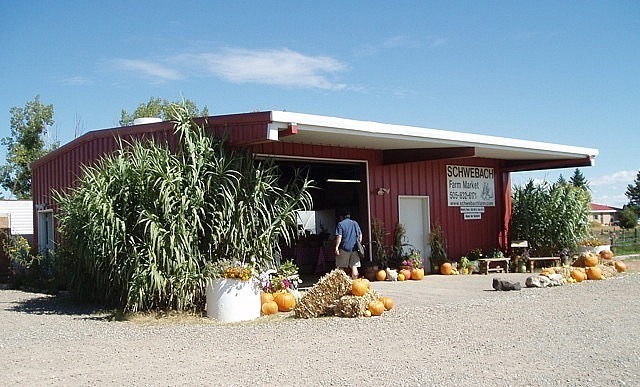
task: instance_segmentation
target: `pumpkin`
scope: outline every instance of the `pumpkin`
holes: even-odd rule
[[[451,275],[453,271],[452,269],[452,265],[449,263],[447,262],[440,265],[440,273],[443,275]]]
[[[612,259],[614,255],[612,251],[610,250],[602,250],[599,252],[600,258],[607,260],[612,260]]]
[[[417,269],[419,268],[415,268],[411,270],[411,279],[414,280],[422,280],[424,277],[424,270],[423,268]]]
[[[587,253],[585,254],[584,255],[584,262],[585,266],[589,267],[593,267],[597,265],[598,263],[598,257],[596,254],[592,253]]]
[[[401,273],[404,275],[404,279],[407,280],[411,279],[411,270],[409,269],[401,269],[400,273]]]
[[[355,279],[354,281],[353,279],[351,293],[356,296],[362,296],[366,294],[368,292],[369,288],[369,284],[368,280],[364,279]]]
[[[266,302],[262,304],[261,308],[262,314],[267,315],[276,314],[279,310],[278,304],[274,301],[272,300],[270,301],[266,301]]]
[[[269,301],[274,301],[274,297],[272,293],[265,292],[261,292],[260,296],[261,300],[261,305]]]
[[[626,264],[622,261],[617,260],[617,261],[614,262],[614,266],[617,271],[620,272],[625,272],[626,270]]]
[[[403,273],[399,273],[397,279],[399,281],[405,281],[405,275]]]
[[[368,305],[368,309],[371,313],[372,316],[381,316],[385,309],[384,305],[381,301],[377,300],[372,300]]]
[[[276,294],[274,300],[278,306],[278,310],[282,312],[289,312],[294,308],[296,304],[295,297],[291,293],[287,292],[281,292]]]
[[[584,281],[586,278],[586,274],[583,270],[577,269],[575,269],[571,271],[571,276],[577,283]]]
[[[588,267],[586,270],[587,278],[590,280],[600,280],[604,279],[602,272],[602,271],[599,267],[595,266],[593,267]]]
[[[367,310],[364,311],[364,317],[370,317],[372,316],[371,311],[367,309]]]
[[[387,275],[385,270],[378,270],[376,273],[376,279],[379,281],[383,281],[385,280]]]
[[[384,297],[380,297],[380,300],[383,304],[386,311],[391,310],[394,306],[394,302],[392,298],[390,297],[382,296]]]

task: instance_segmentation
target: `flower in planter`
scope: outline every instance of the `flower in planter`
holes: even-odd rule
[[[296,290],[298,285],[301,281],[298,272],[298,268],[292,261],[286,261],[276,270],[271,269],[264,272],[259,275],[260,284],[262,291],[270,293],[275,292],[289,290],[287,289]]]
[[[254,261],[246,262],[238,260],[223,259],[207,264],[205,269],[205,273],[208,277],[216,279],[238,279],[244,281],[249,281],[250,279],[258,277],[258,272]]]
[[[419,252],[420,251],[412,250],[412,252],[401,262],[401,266],[414,268],[419,269],[423,268],[423,263],[422,258]]]
[[[602,244],[599,240],[593,237],[589,238],[588,238],[580,242],[579,245],[583,246],[594,247],[598,246]]]

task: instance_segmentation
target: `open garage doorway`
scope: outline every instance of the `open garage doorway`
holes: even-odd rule
[[[281,158],[277,158],[276,162],[282,174],[283,181],[290,181],[297,168],[314,181],[315,188],[311,191],[313,202],[313,208],[309,211],[300,212],[298,218],[298,236],[293,246],[281,246],[282,258],[294,260],[299,269],[300,274],[323,275],[335,268],[334,235],[339,213],[343,210],[348,210],[351,214],[351,218],[360,224],[363,234],[363,244],[369,244],[369,211],[367,173],[367,166],[365,162],[350,162],[327,160],[308,160]]]

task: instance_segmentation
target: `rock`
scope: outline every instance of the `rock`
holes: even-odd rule
[[[531,276],[526,278],[525,283],[526,287],[533,287],[542,288],[547,287],[551,285],[551,279],[545,276],[535,275],[537,276]]]
[[[515,282],[503,279],[498,278],[494,278],[493,281],[493,288],[498,291],[500,291],[521,290],[521,286],[520,282]]]
[[[548,277],[551,283],[550,282],[550,286],[562,286],[563,284],[563,276],[560,274],[552,274],[548,276]]]

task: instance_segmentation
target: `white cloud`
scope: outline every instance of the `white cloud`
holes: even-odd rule
[[[324,89],[344,89],[349,87],[345,84],[334,82],[328,76],[347,70],[347,65],[331,57],[325,56],[310,56],[284,48],[275,49],[252,50],[237,48],[228,48],[217,52],[208,52],[196,54],[189,54],[185,53],[154,62],[146,60],[134,59],[116,59],[111,62],[119,69],[138,74],[163,82],[184,79],[186,75],[204,77],[214,76],[230,82],[239,83],[253,83],[273,85]]]
[[[425,46],[425,45],[431,48],[435,48],[444,45],[448,42],[448,39],[440,36],[427,36],[420,40],[402,35],[398,35],[386,39],[378,43],[367,45],[357,50],[357,54],[364,56],[370,56],[378,54],[385,50],[401,48],[404,49],[416,49]]]
[[[133,59],[116,59],[112,62],[119,68],[128,71],[141,74],[144,76],[149,77],[157,81],[170,81],[183,79],[183,76],[180,71],[169,67],[165,65],[145,60]]]
[[[252,50],[236,48],[229,48],[216,53],[186,54],[179,57],[181,62],[196,66],[206,74],[213,75],[234,83],[254,83],[285,86],[303,87],[325,89],[343,89],[348,87],[344,84],[336,83],[329,79],[327,75],[344,71],[348,66],[329,56],[309,56],[285,48],[279,49]]]
[[[610,174],[602,176],[597,177],[590,179],[590,186],[608,186],[615,183],[623,183],[625,187],[629,184],[632,184],[635,180],[637,176],[638,171],[628,170],[623,170]]]
[[[81,76],[74,76],[70,77],[62,78],[60,81],[62,84],[74,86],[82,86],[94,84],[94,83],[93,79],[87,77]]]

